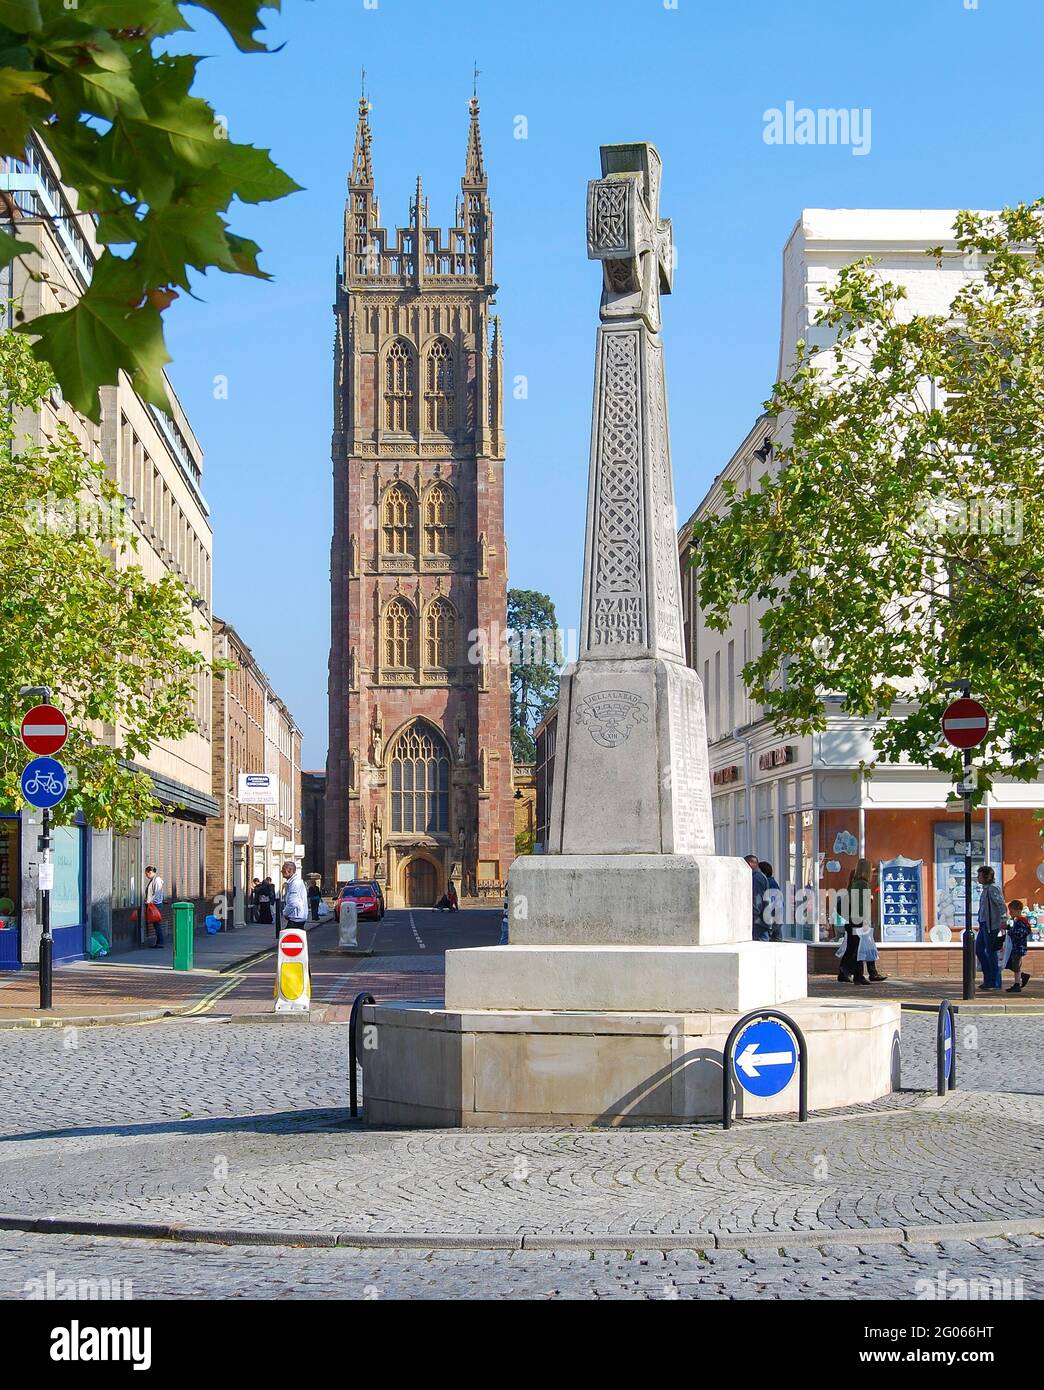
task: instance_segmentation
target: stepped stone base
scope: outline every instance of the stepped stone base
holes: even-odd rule
[[[674,946],[751,942],[751,870],[741,858],[709,855],[636,853],[632,854],[552,854],[517,858],[509,871],[508,892],[511,941],[518,944],[638,944]]]
[[[722,1050],[739,1012],[577,1012],[423,1009],[376,1005],[363,1008],[363,1022],[376,1025],[376,1045],[362,1053],[365,1120],[371,1124],[417,1127],[535,1127],[682,1123],[721,1118]],[[870,1102],[899,1086],[900,1005],[797,1000],[781,1006],[802,1028],[809,1051],[809,1109],[820,1110]],[[797,1110],[797,1076],[785,1090],[775,1097],[758,1098],[739,1092],[734,1113],[739,1116],[790,1114]]]
[[[802,943],[746,942],[713,946],[583,945],[508,945],[447,951],[445,997],[447,1009],[626,1011],[648,1012],[746,1009],[775,1006],[783,1001],[803,998],[807,995],[806,948]]]

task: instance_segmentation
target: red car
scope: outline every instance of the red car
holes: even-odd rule
[[[356,902],[358,912],[358,919],[380,920],[385,915],[385,906],[382,891],[379,884],[374,881],[353,881],[340,888],[336,904],[336,918],[339,925],[341,918],[341,905],[348,897]]]

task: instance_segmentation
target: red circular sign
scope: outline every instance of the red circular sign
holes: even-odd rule
[[[21,726],[21,735],[24,745],[34,753],[44,755],[53,755],[63,747],[68,737],[68,723],[63,713],[51,704],[42,704],[33,708],[24,716]]]
[[[982,742],[989,730],[989,719],[986,710],[982,704],[973,699],[963,698],[951,703],[944,712],[942,720],[942,731],[945,739],[953,746],[963,749],[968,749],[978,745]]]
[[[282,938],[280,944],[280,949],[283,955],[293,958],[301,954],[304,948],[304,940],[298,933],[287,933]]]

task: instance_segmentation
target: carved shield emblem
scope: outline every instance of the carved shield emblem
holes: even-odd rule
[[[578,724],[588,729],[593,740],[602,747],[615,748],[627,740],[635,724],[647,722],[649,705],[635,693],[619,690],[610,690],[587,696],[578,703],[575,717]]]

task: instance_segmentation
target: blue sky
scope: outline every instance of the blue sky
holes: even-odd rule
[[[672,219],[678,256],[674,295],[663,304],[678,509],[688,516],[749,427],[771,387],[778,348],[781,251],[802,207],[991,207],[1044,194],[1039,58],[1044,46],[1044,4],[1029,0],[729,0],[286,0],[269,27],[275,55],[242,56],[205,16],[183,47],[209,55],[196,88],[229,120],[232,137],[267,147],[306,190],[282,203],[238,211],[231,225],[261,242],[272,284],[213,274],[168,314],[173,380],[206,451],[205,486],[215,530],[215,609],[240,630],[304,729],[304,766],[325,762],[333,288],[362,65],[373,105],[374,165],[385,225],[402,223],[419,172],[434,221],[449,225],[463,167],[473,63],[478,62],[484,146],[495,218],[495,254],[508,377],[528,377],[528,399],[507,401],[507,520],[511,585],[549,592],[566,627],[578,620],[599,270],[585,254],[585,193],[603,143],[648,138],[665,159],[661,212]],[[871,149],[861,156],[844,147],[765,144],[763,112],[787,104],[871,109]],[[216,376],[228,378],[228,399],[213,399]],[[524,116],[529,138],[514,137]]]

